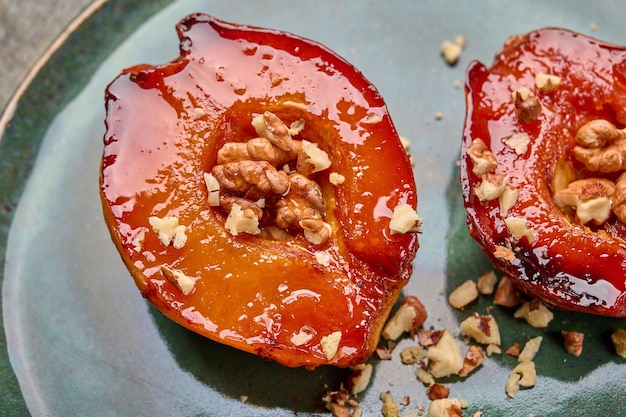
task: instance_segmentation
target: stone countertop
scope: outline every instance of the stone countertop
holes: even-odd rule
[[[63,30],[92,0],[58,0],[42,1],[26,0],[22,1],[10,0],[0,0],[0,114],[2,112],[20,84],[24,79],[29,71],[46,50]]]

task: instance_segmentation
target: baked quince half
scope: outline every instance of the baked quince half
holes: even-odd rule
[[[379,92],[353,66],[320,44],[281,31],[231,24],[203,14],[192,14],[177,24],[181,56],[163,65],[137,65],[123,71],[106,89],[106,129],[100,179],[104,216],[118,250],[143,296],[172,320],[208,338],[292,367],[313,367],[329,364],[345,367],[364,362],[374,351],[383,325],[400,292],[411,276],[421,222],[417,212],[417,193],[411,164]]]
[[[469,230],[496,266],[530,296],[558,308],[614,317],[626,317],[626,145],[626,47],[612,44],[561,28],[544,28],[508,39],[489,68],[480,62],[473,62],[468,69],[466,91],[467,109],[461,159],[461,180]]]

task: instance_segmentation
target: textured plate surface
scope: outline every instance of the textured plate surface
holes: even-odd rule
[[[337,389],[346,372],[328,367],[312,371],[288,369],[206,340],[166,320],[141,298],[112,244],[102,218],[98,190],[98,173],[104,129],[103,90],[122,68],[139,63],[161,64],[179,55],[174,24],[188,13],[202,11],[230,21],[286,30],[323,43],[353,63],[382,92],[400,134],[410,139],[420,200],[419,211],[425,222],[413,278],[404,293],[418,295],[431,314],[426,326],[458,332],[458,323],[474,311],[485,312],[491,303],[486,297],[463,313],[448,308],[444,295],[466,279],[475,279],[490,266],[466,231],[456,168],[464,114],[463,90],[455,87],[471,58],[488,63],[508,36],[545,26],[560,26],[625,45],[623,26],[626,10],[620,0],[595,2],[592,9],[587,0],[546,2],[364,1],[190,1],[173,2],[110,2],[85,21],[51,59],[25,93],[0,143],[0,188],[3,194],[2,248],[6,248],[3,277],[2,306],[10,362],[32,416],[218,416],[315,415],[325,413],[320,398],[327,387]],[[612,350],[609,336],[623,321],[559,312],[547,330],[536,330],[512,318],[510,310],[493,308],[503,335],[503,348],[541,334],[544,340],[536,361],[539,378],[536,387],[522,391],[512,400],[507,400],[503,386],[516,359],[505,354],[490,356],[480,369],[465,380],[445,379],[452,395],[470,403],[466,416],[482,410],[486,416],[625,415],[626,365]],[[390,390],[398,401],[408,395],[412,401],[400,413],[415,412],[429,403],[424,386],[415,379],[413,367],[402,365],[396,353],[391,361],[371,360],[376,372],[368,389],[358,397],[367,415],[380,415],[379,393]],[[449,68],[440,57],[440,43],[461,34],[467,38],[467,46],[458,65]],[[584,331],[586,338],[584,354],[576,359],[563,351],[560,330]],[[5,415],[14,415],[23,408],[10,400],[0,404]],[[396,351],[417,342],[404,338]]]

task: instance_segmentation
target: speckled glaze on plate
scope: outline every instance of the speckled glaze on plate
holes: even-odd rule
[[[488,64],[507,36],[546,26],[561,26],[616,43],[626,44],[623,28],[626,12],[620,0],[595,2],[592,9],[586,1],[525,2],[383,1],[194,1],[108,2],[85,18],[52,56],[24,92],[0,142],[0,185],[3,210],[0,240],[4,254],[2,309],[8,356],[0,357],[3,383],[0,415],[21,415],[28,411],[35,416],[233,416],[324,415],[321,397],[327,387],[338,388],[347,371],[326,367],[312,371],[285,368],[202,338],[170,322],[141,298],[112,244],[102,218],[98,189],[98,173],[104,129],[103,90],[122,68],[139,63],[161,64],[178,56],[178,41],[173,25],[188,13],[201,11],[229,21],[286,30],[323,43],[353,63],[382,92],[400,134],[410,139],[420,200],[419,211],[425,222],[413,278],[404,293],[418,295],[430,313],[426,326],[458,332],[458,323],[474,311],[484,313],[491,304],[487,297],[463,313],[450,309],[444,295],[466,279],[475,278],[491,266],[466,232],[457,165],[464,113],[463,90],[455,87],[470,60],[478,59]],[[504,348],[541,334],[543,343],[536,359],[538,378],[535,388],[522,390],[512,401],[506,398],[504,386],[516,359],[505,354],[491,356],[469,379],[444,379],[452,396],[468,400],[467,416],[482,410],[485,416],[555,416],[626,415],[626,363],[614,353],[609,337],[624,321],[558,311],[547,330],[538,330],[513,319],[509,310],[497,307],[492,310],[500,323]],[[417,412],[420,405],[428,406],[425,387],[416,380],[413,367],[400,364],[397,353],[391,361],[371,360],[375,373],[369,388],[358,397],[366,415],[380,415],[379,393],[390,390],[397,400],[409,395],[411,402],[400,413]],[[461,34],[469,41],[458,65],[449,68],[440,57],[440,43]],[[565,353],[559,333],[564,329],[585,332],[585,353],[577,358]],[[403,338],[396,350],[417,343]]]

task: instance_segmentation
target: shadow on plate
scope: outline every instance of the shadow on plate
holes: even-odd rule
[[[462,311],[455,310],[455,314],[460,322],[475,312],[486,315],[489,310],[496,319],[502,338],[502,354],[491,356],[496,360],[513,367],[518,359],[503,352],[517,341],[522,348],[528,339],[538,336],[544,337],[535,361],[542,375],[565,381],[577,381],[606,362],[623,362],[615,353],[610,336],[617,328],[625,326],[623,320],[572,312],[554,311],[554,319],[546,329],[534,329],[523,320],[513,318],[513,309],[493,305],[491,296],[480,296],[478,301]],[[480,246],[468,233],[459,178],[459,168],[455,165],[446,192],[446,199],[448,203],[449,225],[447,248],[446,294],[468,279],[475,280],[486,271],[494,268]],[[561,330],[579,331],[585,334],[583,354],[579,357],[571,356],[564,350]]]
[[[238,400],[243,396],[247,397],[246,401],[252,405],[273,408],[283,408],[297,412],[324,412],[325,408],[321,398],[328,389],[338,389],[341,382],[345,381],[349,371],[329,366],[318,368],[312,371],[301,368],[289,368],[278,364],[215,342],[188,330],[168,319],[150,304],[149,311],[174,357],[181,368],[212,389],[229,398]]]

